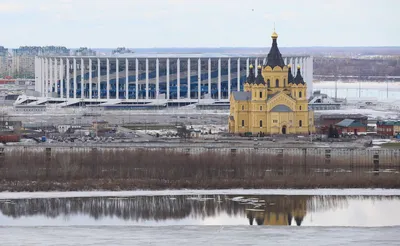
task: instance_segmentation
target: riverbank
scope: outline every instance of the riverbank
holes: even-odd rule
[[[379,156],[379,152],[347,152],[330,150],[314,151],[301,149],[297,151],[282,150],[263,152],[259,149],[247,149],[223,152],[219,149],[192,153],[181,151],[136,149],[132,150],[106,150],[95,149],[83,151],[46,152],[29,150],[7,152],[0,160],[0,191],[75,191],[108,190],[112,191],[146,189],[154,190],[175,189],[227,189],[242,188],[251,189],[294,188],[298,189],[329,188],[400,188],[400,167],[399,160],[394,156],[397,152],[386,151]],[[367,157],[373,154],[373,159]]]

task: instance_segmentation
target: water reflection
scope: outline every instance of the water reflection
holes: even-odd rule
[[[208,224],[209,220],[213,220],[212,224],[243,224],[258,225],[301,226],[306,219],[306,225],[328,225],[332,222],[331,217],[342,217],[342,221],[333,224],[346,226],[359,225],[343,218],[356,208],[361,210],[365,208],[370,217],[378,210],[376,217],[379,225],[387,223],[384,214],[389,212],[384,207],[388,205],[396,207],[400,205],[400,198],[395,196],[259,196],[251,196],[203,195],[201,196],[148,196],[119,198],[107,197],[77,198],[29,199],[7,200],[0,200],[0,223],[6,226],[8,222],[1,219],[5,217],[20,221],[20,225],[24,224],[25,219],[41,217],[37,222],[39,226],[43,220],[57,220],[61,224],[65,224],[65,218],[76,218],[85,217],[85,220],[90,220],[95,224],[101,224],[103,219],[123,221],[139,225],[149,221],[156,222],[167,225],[175,221],[182,221],[189,224]],[[395,214],[398,219],[400,214]]]

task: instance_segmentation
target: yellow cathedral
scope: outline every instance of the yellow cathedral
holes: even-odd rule
[[[300,67],[297,67],[297,72],[295,78],[292,74],[291,67],[286,65],[278,48],[277,41],[278,36],[275,30],[272,36],[272,46],[268,55],[266,64],[257,66],[257,77],[255,74],[253,65],[249,65],[249,74],[244,85],[244,91],[235,91],[231,93],[230,98],[229,132],[236,134],[250,134],[254,135],[275,134],[309,134],[315,132],[314,119],[314,113],[308,109],[308,101],[306,96],[307,86],[300,72]]]

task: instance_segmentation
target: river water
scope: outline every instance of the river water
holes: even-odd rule
[[[75,197],[71,196],[27,197],[22,196],[0,197],[0,231],[1,245],[177,245],[181,244],[200,245],[333,245],[399,245],[400,221],[400,194],[365,195],[358,195],[322,194],[277,194],[262,192],[258,195],[255,189],[248,193],[244,190],[233,194],[204,194],[198,193],[160,195],[160,192],[128,196],[114,195],[111,191],[107,195],[94,197],[88,196]]]

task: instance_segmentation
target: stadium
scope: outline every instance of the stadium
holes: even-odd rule
[[[120,107],[174,106],[182,106],[192,104],[219,105],[229,105],[229,96],[231,91],[242,91],[244,83],[249,72],[249,64],[257,66],[266,64],[267,55],[213,54],[123,54],[110,56],[36,56],[35,61],[35,92],[21,96],[17,99],[16,104],[33,105],[59,104],[65,107],[81,105]],[[290,64],[295,67],[299,66],[308,86],[308,98],[312,93],[313,69],[313,60],[312,56],[283,56],[286,64]]]

